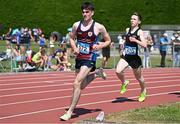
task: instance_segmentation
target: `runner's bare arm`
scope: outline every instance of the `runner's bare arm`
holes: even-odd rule
[[[128,39],[132,42],[135,42],[139,44],[139,45],[143,47],[147,47],[147,43],[144,37],[144,34],[142,30],[139,30],[138,33],[140,37],[140,40],[137,39],[133,37],[131,37]]]
[[[72,28],[72,32],[69,33],[70,39],[69,38],[71,46],[75,54],[79,53],[78,48],[77,49],[75,41],[76,37],[76,33],[77,27],[78,22],[74,23]]]
[[[93,46],[93,49],[97,50],[108,46],[109,44],[110,46],[111,40],[109,34],[106,30],[106,28],[102,25],[98,23],[97,22],[97,26],[96,24],[98,30],[101,35],[102,33],[102,38],[103,38],[105,42],[98,45]]]

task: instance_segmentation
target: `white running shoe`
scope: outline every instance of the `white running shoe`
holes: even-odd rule
[[[100,68],[97,72],[97,74],[96,72],[97,76],[103,78],[105,81],[107,77],[107,75],[103,70],[103,68]]]

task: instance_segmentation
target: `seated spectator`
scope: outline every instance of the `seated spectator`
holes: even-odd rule
[[[8,43],[6,46],[6,59],[8,59],[12,57],[12,50],[10,45]]]
[[[33,64],[37,67],[35,68],[40,68],[44,69],[44,68],[47,64],[48,58],[46,54],[45,48],[40,47],[39,52],[38,52],[33,56],[32,60]]]
[[[55,59],[57,60],[57,64],[55,65],[51,65],[51,67],[53,70],[60,71],[69,71],[70,69],[71,64],[68,62],[67,55],[65,54],[60,50],[56,52]]]
[[[18,47],[20,46],[16,45],[15,48],[13,48],[12,52],[14,60],[15,60],[15,63],[16,61],[18,65],[20,70],[23,70],[23,62],[25,62],[25,56],[24,52],[25,54],[25,50],[24,46]]]
[[[26,61],[30,66],[34,66],[32,59],[35,54],[34,50],[33,52],[31,48],[29,48],[26,52],[26,58],[27,56]]]

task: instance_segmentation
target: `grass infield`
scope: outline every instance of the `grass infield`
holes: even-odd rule
[[[143,108],[139,109],[135,109],[111,114],[105,115],[105,118],[103,122],[98,122],[94,119],[96,118],[90,118],[76,123],[86,123],[91,124],[89,123],[94,123],[115,124],[113,123],[120,124],[157,124],[179,124],[180,122],[180,102],[176,102],[178,103],[173,103],[157,105],[157,106]]]

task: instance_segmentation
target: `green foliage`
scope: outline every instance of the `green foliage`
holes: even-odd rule
[[[58,31],[63,34],[65,34],[68,27],[71,27],[74,22],[81,19],[81,12],[80,8],[81,4],[84,0],[73,0],[69,1],[65,0],[4,0],[6,1],[0,0],[0,16],[1,14],[0,23],[0,28],[1,26],[0,32],[1,34],[7,32],[9,27],[29,27],[31,28],[38,27],[42,28],[46,35],[53,31]],[[94,18],[99,22],[105,25],[109,31],[124,31],[125,27],[127,27],[129,23],[129,19],[130,15],[134,10],[140,12],[143,17],[143,24],[179,24],[180,20],[180,15],[179,10],[180,1],[178,0],[127,0],[87,0],[93,2],[95,6],[95,14]]]

